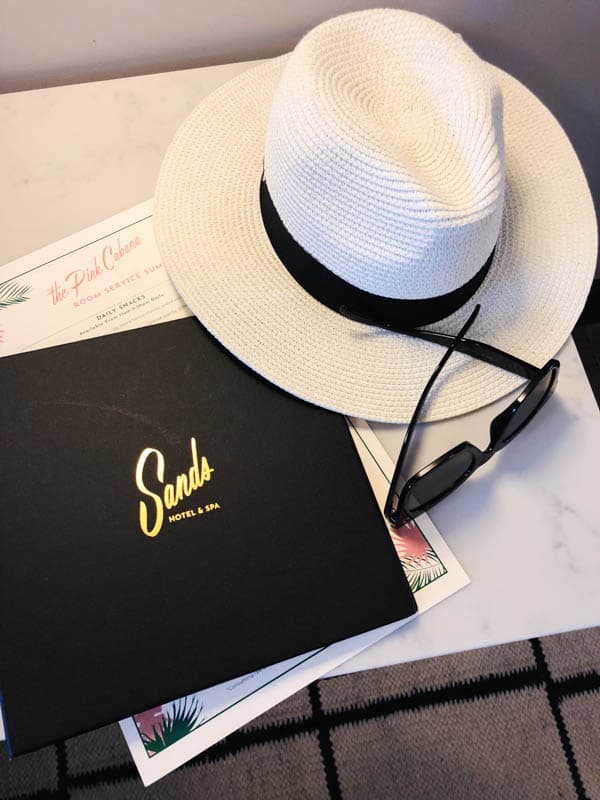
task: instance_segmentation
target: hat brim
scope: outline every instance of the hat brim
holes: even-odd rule
[[[438,346],[412,337],[380,330],[346,319],[315,300],[294,281],[275,254],[263,226],[258,203],[265,135],[272,98],[287,56],[281,56],[239,75],[202,100],[181,126],[168,149],[160,173],[154,204],[155,229],[161,256],[173,282],[192,312],[227,349],[252,369],[291,394],[337,412],[381,422],[408,422],[422,389],[442,354]],[[516,79],[493,66],[503,93],[506,177],[504,217],[493,263],[483,284],[466,307],[431,328],[449,333],[456,332],[476,302],[481,304],[481,313],[469,335],[540,366],[556,354],[569,335],[583,307],[594,275],[597,241],[594,208],[581,166],[567,136],[547,108]],[[424,418],[438,420],[471,411],[503,396],[524,382],[519,377],[455,353],[438,382]]]

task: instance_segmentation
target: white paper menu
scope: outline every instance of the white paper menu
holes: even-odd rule
[[[0,268],[0,356],[175,319],[190,315],[169,279],[158,252],[152,228],[152,206],[150,200]],[[295,692],[351,658],[397,628],[403,621],[292,659],[211,688],[122,720],[121,727],[145,786],[152,783]],[[429,519],[423,514],[419,522],[390,533],[421,613],[469,583],[466,575]],[[393,465],[366,421],[349,420],[352,436],[379,504],[382,508]]]

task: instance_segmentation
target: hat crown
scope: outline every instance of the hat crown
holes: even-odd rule
[[[332,272],[360,289],[390,298],[425,298],[453,291],[471,279],[485,263],[497,239],[501,223],[504,189],[504,165],[501,94],[490,69],[459,37],[437,22],[408,11],[384,9],[351,13],[325,22],[304,37],[289,57],[276,90],[267,129],[264,166],[269,191],[282,221],[298,243]]]

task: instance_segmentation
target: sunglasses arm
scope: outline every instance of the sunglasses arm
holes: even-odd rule
[[[506,353],[486,343],[470,339],[462,339],[456,343],[456,351],[517,375],[530,381],[538,377],[539,369],[511,354]],[[442,345],[448,345],[454,338],[446,334],[427,331],[416,330],[408,334]]]
[[[365,316],[343,305],[338,311],[344,316],[358,322],[427,341],[446,347],[453,347],[456,351],[517,375],[525,379],[530,380],[537,378],[539,373],[538,368],[514,356],[483,342],[465,338],[458,340],[455,336],[417,328],[413,329],[406,329],[386,323],[380,323]]]
[[[448,348],[441,359],[438,365],[430,377],[418,401],[409,424],[407,428],[391,482],[383,513],[393,527],[399,527],[400,523],[398,516],[398,504],[400,496],[398,488],[402,475],[402,471],[413,434],[424,404],[434,384],[453,352],[457,350],[462,339],[475,320],[481,307],[478,304],[463,327],[455,337],[448,336]]]

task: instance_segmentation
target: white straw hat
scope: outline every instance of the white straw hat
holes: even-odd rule
[[[313,403],[354,416],[389,422],[408,421],[426,381],[443,353],[438,345],[348,319],[338,312],[338,303],[350,292],[350,305],[365,303],[370,316],[392,315],[398,326],[429,323],[431,329],[455,334],[477,302],[482,311],[469,335],[540,366],[557,353],[579,316],[593,279],[596,255],[596,225],[592,201],[579,161],[561,127],[545,106],[517,80],[480,59],[460,38],[439,23],[405,10],[366,10],[335,18],[311,30],[291,53],[249,70],[203,100],[178,131],[162,164],[155,200],[155,229],[164,264],[186,303],[211,333],[239,359],[278,386]],[[476,409],[518,387],[523,378],[455,353],[428,408],[427,419],[441,419]]]

